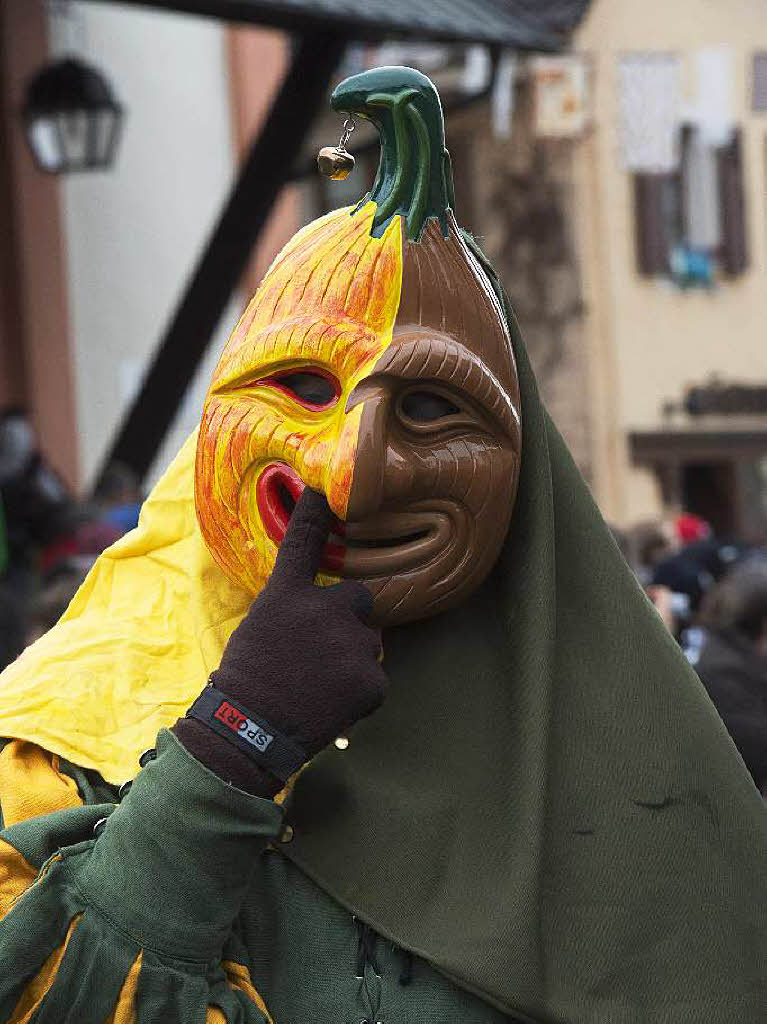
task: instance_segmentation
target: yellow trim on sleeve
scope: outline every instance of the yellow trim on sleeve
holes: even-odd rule
[[[11,740],[0,752],[0,802],[4,827],[58,810],[80,806],[82,802],[73,779],[66,776],[59,771],[59,758],[45,751],[35,744],[19,740]]]
[[[136,1024],[136,999],[139,977],[141,970],[143,952],[141,951],[131,967],[121,989],[115,1009],[104,1024]]]
[[[15,902],[34,882],[38,876],[38,870],[33,866],[7,841],[0,839],[0,921],[7,914]]]
[[[268,1024],[274,1024],[272,1019],[262,998],[253,986],[248,969],[244,966],[233,961],[222,961],[222,965],[227,975],[227,979],[231,987],[239,990],[245,993],[265,1016]],[[210,1020],[205,1024],[213,1024]]]
[[[49,990],[55,978],[71,937],[82,916],[80,913],[70,923],[64,943],[52,952],[34,978],[24,991],[12,1015],[8,1020],[6,1024],[28,1024],[38,1007]]]

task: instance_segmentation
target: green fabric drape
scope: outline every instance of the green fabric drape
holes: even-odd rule
[[[624,562],[542,402],[513,316],[503,296],[520,374],[524,434],[521,480],[509,537],[493,575],[468,603],[435,619],[391,630],[384,637],[385,664],[392,686],[383,709],[357,727],[347,751],[328,750],[299,778],[289,812],[296,838],[285,853],[326,891],[389,938],[427,958],[446,974],[501,1009],[532,1021],[599,1024],[757,1024],[767,1011],[767,811],[708,697]],[[491,268],[474,247],[497,288]]]

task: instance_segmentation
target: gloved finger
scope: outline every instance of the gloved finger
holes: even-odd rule
[[[279,547],[273,574],[284,579],[290,578],[307,582],[313,581],[319,569],[324,548],[333,522],[335,518],[323,494],[306,487],[300,496],[293,511],[284,537]]]
[[[355,580],[344,580],[339,583],[326,588],[326,592],[341,602],[353,612],[355,616],[365,623],[369,623],[373,609],[373,595],[363,584]]]

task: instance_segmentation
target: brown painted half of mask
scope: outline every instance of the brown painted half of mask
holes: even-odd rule
[[[460,602],[485,578],[498,556],[509,526],[518,481],[521,445],[519,387],[509,335],[501,309],[485,275],[463,241],[450,214],[450,235],[445,239],[436,220],[430,220],[419,242],[404,240],[401,296],[391,344],[349,398],[347,411],[363,403],[345,535],[347,547],[341,574],[362,579],[373,590],[378,621],[389,624],[429,615]]]

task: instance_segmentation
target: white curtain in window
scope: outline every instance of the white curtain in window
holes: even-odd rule
[[[715,147],[708,142],[704,133],[698,126],[691,131],[685,163],[685,171],[683,179],[686,240],[691,247],[707,250],[716,248],[720,241],[720,221],[717,162]]]
[[[732,131],[734,116],[734,55],[728,47],[711,47],[698,50],[695,55],[696,77],[696,99],[694,120],[700,125],[703,139],[712,146],[721,146],[727,143]]]
[[[618,59],[620,131],[620,154],[623,168],[632,172],[668,173],[678,167],[678,133],[681,105],[681,58],[676,54],[644,52],[625,54]]]

